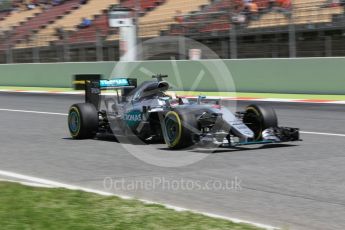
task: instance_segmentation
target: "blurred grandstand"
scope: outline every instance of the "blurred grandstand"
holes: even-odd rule
[[[182,36],[191,38],[205,44],[212,49],[222,58],[302,57],[331,56],[345,56],[345,19],[344,15],[345,3],[340,0],[23,0],[0,0],[0,63],[21,63],[71,61],[75,62],[84,61],[98,61],[119,60],[118,46],[119,42],[118,30],[108,26],[108,10],[113,6],[132,8],[136,14],[140,40],[144,41],[148,39],[163,36]],[[154,56],[158,59],[170,59],[172,55]],[[168,47],[178,50],[179,42]],[[176,59],[186,58],[177,54]]]

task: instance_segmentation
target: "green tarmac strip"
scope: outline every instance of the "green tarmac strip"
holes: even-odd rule
[[[287,94],[265,93],[255,93],[237,92],[239,93],[231,92],[207,92],[185,91],[174,91],[177,95],[186,96],[198,96],[200,95],[218,97],[230,97],[253,98],[259,98],[257,99],[263,98],[286,99],[305,99],[310,100],[308,99],[315,100],[345,100],[345,95],[329,95],[307,94]],[[5,86],[0,86],[0,90],[12,90],[35,91],[43,91],[62,92],[66,92],[75,91],[71,88],[56,88],[34,87],[27,87]]]
[[[41,188],[25,186],[16,183],[4,182],[0,182],[0,229],[14,230],[16,229],[55,230],[65,229],[82,230],[100,229],[133,230],[145,229],[156,230],[172,229],[191,230],[218,230],[222,229],[233,230],[255,230],[260,229],[253,226],[245,224],[236,224],[225,220],[207,217],[206,216],[189,212],[179,212],[165,208],[160,205],[147,204],[134,200],[125,200],[115,197],[107,197],[79,191],[75,191],[57,188]]]

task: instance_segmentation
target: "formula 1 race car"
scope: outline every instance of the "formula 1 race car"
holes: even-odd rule
[[[68,118],[68,125],[71,136],[75,139],[93,138],[98,134],[114,134],[116,138],[126,136],[134,136],[145,142],[153,141],[164,142],[170,149],[179,149],[189,147],[194,145],[232,147],[242,145],[279,143],[299,140],[299,128],[279,127],[275,111],[271,108],[263,105],[248,105],[244,111],[234,113],[222,105],[218,99],[213,103],[201,96],[196,100],[192,101],[185,98],[173,98],[166,93],[170,86],[163,78],[168,77],[163,75],[155,75],[153,80],[146,81],[137,87],[136,79],[126,78],[117,78],[110,80],[85,80],[85,103],[75,104],[70,107]],[[107,96],[101,95],[102,90],[112,90],[112,94]]]

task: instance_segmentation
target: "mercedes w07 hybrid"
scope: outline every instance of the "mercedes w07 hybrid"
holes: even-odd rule
[[[74,104],[70,107],[68,117],[68,125],[71,136],[76,139],[92,138],[100,134],[109,134],[118,137],[134,136],[145,142],[155,141],[165,143],[170,149],[181,149],[196,145],[230,147],[254,144],[267,144],[296,141],[300,140],[299,135],[299,128],[279,127],[275,111],[268,106],[255,104],[249,105],[242,111],[233,112],[222,104],[220,100],[211,103],[208,99],[200,96],[195,100],[190,100],[186,98],[169,96],[167,92],[170,87],[168,82],[164,80],[165,75],[155,75],[152,80],[145,81],[138,86],[135,78],[115,78],[111,80],[85,80],[85,103]],[[101,91],[108,91],[105,97]]]

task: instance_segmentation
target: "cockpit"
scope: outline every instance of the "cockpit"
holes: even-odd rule
[[[158,97],[164,97],[168,96],[164,93],[169,89],[169,83],[165,81],[154,82],[152,81],[145,81],[135,89],[127,95],[127,100],[135,100],[150,99]]]

